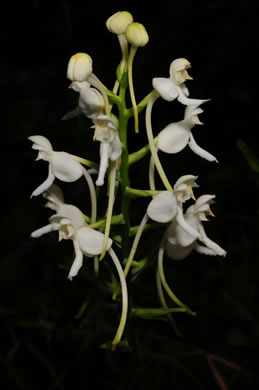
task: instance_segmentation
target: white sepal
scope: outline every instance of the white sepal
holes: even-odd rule
[[[100,255],[102,252],[104,244],[104,234],[95,230],[85,226],[77,230],[77,238],[79,245],[80,248],[85,255],[89,257],[92,257],[96,255]],[[112,241],[109,237],[107,245],[107,250],[111,247],[112,243]]]
[[[154,78],[153,77],[152,84],[154,88],[164,100],[168,101],[172,101],[177,98],[178,94],[178,92],[177,88],[173,82],[168,78],[164,78],[162,77],[160,78]]]
[[[53,154],[50,163],[55,177],[62,181],[67,182],[73,182],[79,179],[83,174],[82,168],[81,164],[77,161],[69,154],[65,152],[53,152]]]
[[[172,123],[167,126],[159,133],[158,138],[158,144],[157,142],[158,149],[166,153],[172,154],[177,153],[184,149],[188,143],[189,137],[189,130],[184,127],[184,123],[183,121],[175,123]]]
[[[177,211],[177,203],[175,197],[173,193],[168,191],[162,191],[162,192],[155,196],[149,204],[147,209],[147,213],[149,217],[153,220],[157,222],[164,223],[171,221],[176,215]]]

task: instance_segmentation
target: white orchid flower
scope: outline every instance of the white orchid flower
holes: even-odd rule
[[[77,228],[84,226],[86,223],[83,215],[79,208],[71,204],[64,203],[63,193],[59,186],[53,184],[47,191],[43,193],[43,197],[49,200],[45,206],[51,209],[56,211],[58,215],[59,215],[70,220],[73,225]],[[50,232],[59,230],[60,224],[54,219],[49,218],[50,224],[38,229],[31,233],[31,238],[37,238],[45,234]]]
[[[43,160],[49,162],[49,170],[47,179],[39,186],[35,189],[31,195],[31,197],[39,195],[48,190],[51,186],[56,178],[62,181],[67,182],[73,182],[84,176],[88,184],[91,200],[91,223],[95,223],[97,210],[96,209],[96,195],[94,185],[91,177],[87,170],[73,157],[68,153],[64,152],[60,152],[54,151],[50,142],[46,137],[38,135],[28,137],[29,140],[33,142],[32,148],[39,151],[36,160]]]
[[[31,197],[40,195],[50,187],[53,183],[56,178],[62,181],[67,182],[73,182],[79,179],[83,174],[83,170],[81,164],[77,161],[69,154],[65,152],[58,152],[54,151],[51,144],[49,140],[43,136],[37,135],[28,137],[29,140],[33,142],[32,148],[39,151],[38,155],[36,160],[43,160],[49,162],[49,171],[47,179],[38,187],[32,193]]]
[[[68,276],[68,279],[72,280],[72,278],[76,276],[83,263],[83,256],[93,257],[102,253],[104,242],[104,234],[93,229],[88,227],[85,223],[82,227],[76,228],[70,219],[58,214],[54,214],[50,219],[51,224],[59,225],[59,241],[63,239],[72,240],[73,242],[75,253],[75,257]],[[110,248],[113,240],[109,239],[107,245],[108,249]]]
[[[114,119],[107,115],[100,115],[93,119],[95,131],[94,136],[94,140],[100,141],[100,161],[98,177],[96,183],[97,186],[100,186],[104,184],[104,177],[106,172],[109,165],[109,160],[115,161],[121,156],[122,150],[121,144],[115,121]]]
[[[208,221],[207,214],[214,216],[209,206],[214,203],[215,195],[203,195],[197,199],[194,205],[190,206],[187,210],[184,216],[185,222],[195,230],[200,233],[200,240],[205,246],[201,245],[185,230],[180,225],[173,221],[169,227],[166,234],[166,242],[165,247],[168,257],[176,260],[180,260],[186,257],[194,250],[203,254],[225,256],[227,252],[217,244],[208,238],[202,224],[203,221]]]
[[[62,118],[64,120],[70,119],[77,116],[81,114],[85,115],[88,118],[93,118],[103,113],[105,108],[104,99],[100,92],[95,88],[90,87],[90,83],[86,81],[78,82],[75,81],[68,87],[79,93],[78,107],[64,115]]]
[[[184,58],[178,58],[171,63],[169,72],[171,77],[167,78],[161,77],[157,78],[153,78],[152,83],[154,88],[159,94],[162,98],[168,101],[172,101],[176,99],[181,103],[185,105],[199,105],[208,100],[194,99],[189,98],[189,92],[185,84],[185,80],[192,80],[187,71],[191,66],[190,62]]]
[[[196,125],[202,125],[203,123],[199,121],[198,114],[202,114],[203,110],[199,106],[195,105],[186,106],[184,114],[184,119],[180,121],[172,123],[166,126],[158,135],[158,140],[157,145],[158,149],[166,153],[173,154],[177,153],[181,151],[188,145],[192,151],[201,157],[209,161],[213,161],[218,162],[218,160],[211,154],[200,147],[196,142],[192,134],[192,128]]]
[[[186,222],[183,215],[182,204],[187,200],[194,197],[192,188],[198,187],[195,181],[197,178],[197,176],[190,175],[186,175],[179,178],[175,184],[173,192],[167,191],[163,191],[154,197],[148,206],[147,211],[148,216],[153,220],[157,222],[166,223],[171,221],[175,219],[177,224],[182,227],[185,232],[193,237],[194,240],[200,237],[200,233]]]

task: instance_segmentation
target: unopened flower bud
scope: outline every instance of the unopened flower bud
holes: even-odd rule
[[[79,52],[72,56],[71,57],[68,64],[67,71],[67,78],[71,80],[72,81],[84,81],[88,79],[92,72],[92,60],[90,56],[88,54]]]
[[[125,11],[119,11],[107,19],[106,24],[107,27],[109,31],[115,34],[119,35],[121,34],[125,34],[127,28],[129,24],[133,23],[133,17],[129,12]]]
[[[126,36],[128,41],[132,46],[137,47],[141,47],[145,46],[148,42],[149,41],[149,37],[145,28],[142,24],[135,22],[133,22],[127,27],[126,32]]]
[[[187,71],[191,66],[190,62],[187,59],[183,58],[178,58],[171,63],[170,68],[170,78],[178,85],[179,85],[183,83],[187,80],[192,80]]]

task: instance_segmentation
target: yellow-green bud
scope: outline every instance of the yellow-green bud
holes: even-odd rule
[[[91,75],[92,71],[92,60],[90,56],[88,54],[79,52],[72,56],[71,57],[68,64],[67,71],[67,78],[71,80],[72,81],[77,81],[79,82],[87,80],[90,75]]]
[[[135,22],[133,22],[127,27],[126,32],[126,37],[129,43],[133,46],[137,47],[141,47],[145,46],[148,42],[149,41],[149,37],[145,28],[142,24]]]
[[[123,34],[124,34],[129,24],[133,23],[133,17],[129,12],[125,11],[119,11],[108,18],[107,22],[106,20],[106,25],[109,31],[118,35]]]

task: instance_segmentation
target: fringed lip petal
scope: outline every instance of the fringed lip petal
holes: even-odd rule
[[[173,193],[168,191],[164,191],[159,194],[155,196],[149,204],[147,209],[147,213],[149,217],[153,220],[157,222],[164,223],[166,223],[170,221],[176,216],[177,210],[177,203],[175,197]]]
[[[188,143],[189,139],[189,130],[184,127],[184,123],[180,122],[176,123],[172,123],[167,126],[159,133],[158,138],[158,144],[157,142],[158,149],[166,153],[172,154],[177,153],[184,149]]]

